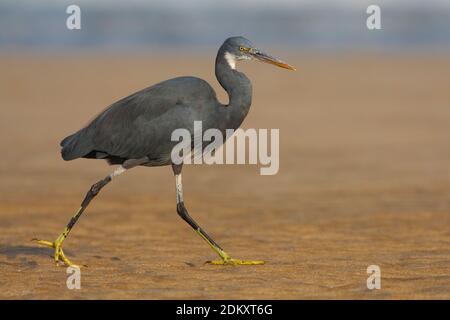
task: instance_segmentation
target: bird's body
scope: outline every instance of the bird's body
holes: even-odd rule
[[[225,105],[220,103],[213,88],[204,80],[194,77],[179,77],[164,81],[137,92],[114,103],[101,113],[85,127],[61,141],[61,152],[64,160],[73,160],[79,158],[105,159],[111,164],[120,164],[121,166],[108,176],[91,186],[79,209],[61,234],[54,242],[38,240],[40,244],[55,248],[54,260],[57,264],[61,259],[65,264],[72,265],[62,252],[62,244],[81,215],[100,190],[116,176],[136,166],[155,166],[172,165],[176,180],[177,202],[177,212],[210,246],[222,259],[211,263],[216,264],[261,264],[263,261],[245,261],[231,258],[189,215],[184,204],[181,177],[182,164],[177,164],[171,160],[172,150],[178,141],[172,141],[172,133],[178,129],[187,129],[194,140],[194,121],[201,121],[203,131],[210,129],[218,129],[223,134],[225,142],[227,129],[235,129],[239,127],[247,115],[251,106],[252,88],[250,80],[242,73],[236,70],[236,61],[256,59],[295,71],[291,66],[254,48],[250,41],[242,37],[233,37],[227,39],[220,48],[217,55],[215,67],[216,78],[229,95],[229,103]]]
[[[124,160],[148,157],[156,165],[171,165],[170,153],[175,143],[171,141],[170,133],[179,128],[185,128],[192,132],[194,120],[208,121],[206,115],[219,113],[221,107],[217,102],[215,93],[208,83],[198,78],[190,77],[180,77],[162,82],[135,93],[113,104],[100,114],[89,125],[72,135],[61,141],[62,155],[65,160],[72,160],[80,157],[106,159],[115,164],[121,164]],[[201,100],[195,99],[202,96]]]
[[[202,121],[202,128],[206,130],[212,128],[219,129],[225,137],[225,130],[238,128],[247,115],[251,104],[252,88],[250,80],[242,73],[231,67],[219,50],[216,62],[216,75],[222,85],[229,95],[229,104],[225,105],[220,103],[213,88],[205,80],[195,77],[179,77],[164,81],[137,92],[114,103],[100,114],[84,128],[64,139],[61,143],[63,160],[72,160],[78,158],[90,158],[105,159],[112,164],[121,164],[127,160],[148,157],[148,162],[141,165],[150,166],[171,165],[171,151],[177,142],[171,140],[171,133],[178,128],[187,129],[194,136],[194,121]]]

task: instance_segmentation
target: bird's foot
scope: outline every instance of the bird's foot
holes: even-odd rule
[[[226,252],[222,251],[218,251],[219,255],[221,258],[221,260],[208,261],[206,262],[207,264],[216,265],[231,265],[235,266],[240,265],[260,265],[265,264],[265,261],[257,260],[243,260],[231,258]]]
[[[36,239],[36,238],[32,239],[32,241],[35,241],[40,245],[48,247],[53,248],[55,249],[54,256],[54,261],[56,266],[59,266],[61,262],[67,266],[71,266],[80,268],[80,266],[73,264],[65,255],[62,248],[62,244],[63,240],[62,241],[60,236],[54,242],[43,240]]]

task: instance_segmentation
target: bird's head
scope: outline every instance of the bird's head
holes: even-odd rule
[[[290,65],[284,62],[279,59],[269,55],[263,52],[257,48],[247,39],[240,36],[228,38],[222,45],[221,51],[225,59],[232,69],[235,69],[237,61],[248,60],[255,60],[271,64],[287,69],[296,71],[296,69]]]

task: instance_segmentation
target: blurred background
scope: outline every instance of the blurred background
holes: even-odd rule
[[[148,50],[152,51],[162,48],[178,49],[217,46],[221,40],[231,35],[244,35],[261,45],[280,45],[306,49],[320,49],[327,50],[356,48],[389,49],[425,49],[433,51],[450,47],[450,0],[380,0],[376,1],[358,0],[249,0],[245,1],[233,0],[219,2],[204,0],[136,0],[124,1],[116,0],[80,1],[56,0],[1,0],[0,5],[0,49],[16,50],[21,49],[43,51],[82,49]],[[63,28],[67,16],[65,10],[69,4],[78,4],[82,10],[82,30],[75,32]],[[366,27],[366,8],[371,4],[378,4],[382,10],[382,30],[369,33]]]
[[[0,298],[39,299],[49,298],[248,299],[296,299],[300,298],[389,299],[421,298],[450,299],[450,93],[450,1],[438,0],[307,0],[148,1],[90,0],[0,0],[0,219]],[[113,170],[104,161],[81,159],[67,163],[60,158],[59,141],[82,127],[105,107],[132,93],[163,80],[182,75],[200,76],[211,84],[224,104],[228,98],[213,75],[216,50],[228,36],[244,35],[257,46],[297,67],[297,73],[254,62],[237,64],[253,83],[252,107],[243,128],[280,128],[280,171],[274,176],[259,176],[259,167],[246,165],[184,166],[183,176],[186,205],[191,215],[235,258],[267,260],[267,266],[243,268],[212,268],[203,262],[214,258],[213,253],[176,214],[173,176],[170,168],[136,168],[111,183],[92,203],[65,242],[65,252],[72,261],[90,266],[83,270],[82,290],[66,290],[66,272],[53,266],[50,249],[37,247],[30,238],[55,239],[78,207],[89,186]],[[72,3],[81,6],[81,30],[66,29],[66,7]],[[366,268],[373,264],[381,266],[382,290],[368,290]],[[381,30],[367,30],[367,5],[378,4],[381,8]]]

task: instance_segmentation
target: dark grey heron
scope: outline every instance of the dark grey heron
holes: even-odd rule
[[[185,128],[194,136],[194,121],[202,121],[203,131],[211,128],[218,129],[225,134],[226,129],[237,129],[242,123],[249,111],[252,95],[252,86],[250,80],[242,73],[236,70],[236,62],[246,60],[257,60],[295,71],[292,66],[266,54],[254,47],[250,41],[243,37],[231,37],[224,42],[218,52],[215,64],[215,73],[218,81],[228,94],[229,98],[228,106],[219,102],[213,89],[206,81],[195,77],[179,77],[153,85],[112,104],[84,128],[62,140],[61,145],[62,158],[67,161],[82,158],[105,159],[111,164],[120,165],[114,172],[91,186],[78,210],[55,241],[35,240],[40,244],[54,248],[54,261],[58,265],[60,261],[68,265],[72,265],[63,252],[62,245],[73,227],[91,201],[101,189],[116,177],[127,170],[137,166],[159,166],[172,165],[176,181],[177,212],[208,244],[219,255],[220,260],[208,262],[212,264],[248,265],[263,264],[263,261],[248,261],[231,258],[194,220],[188,213],[183,198],[181,174],[183,164],[175,164],[171,159],[171,151],[177,142],[171,140],[171,133],[178,128]]]

